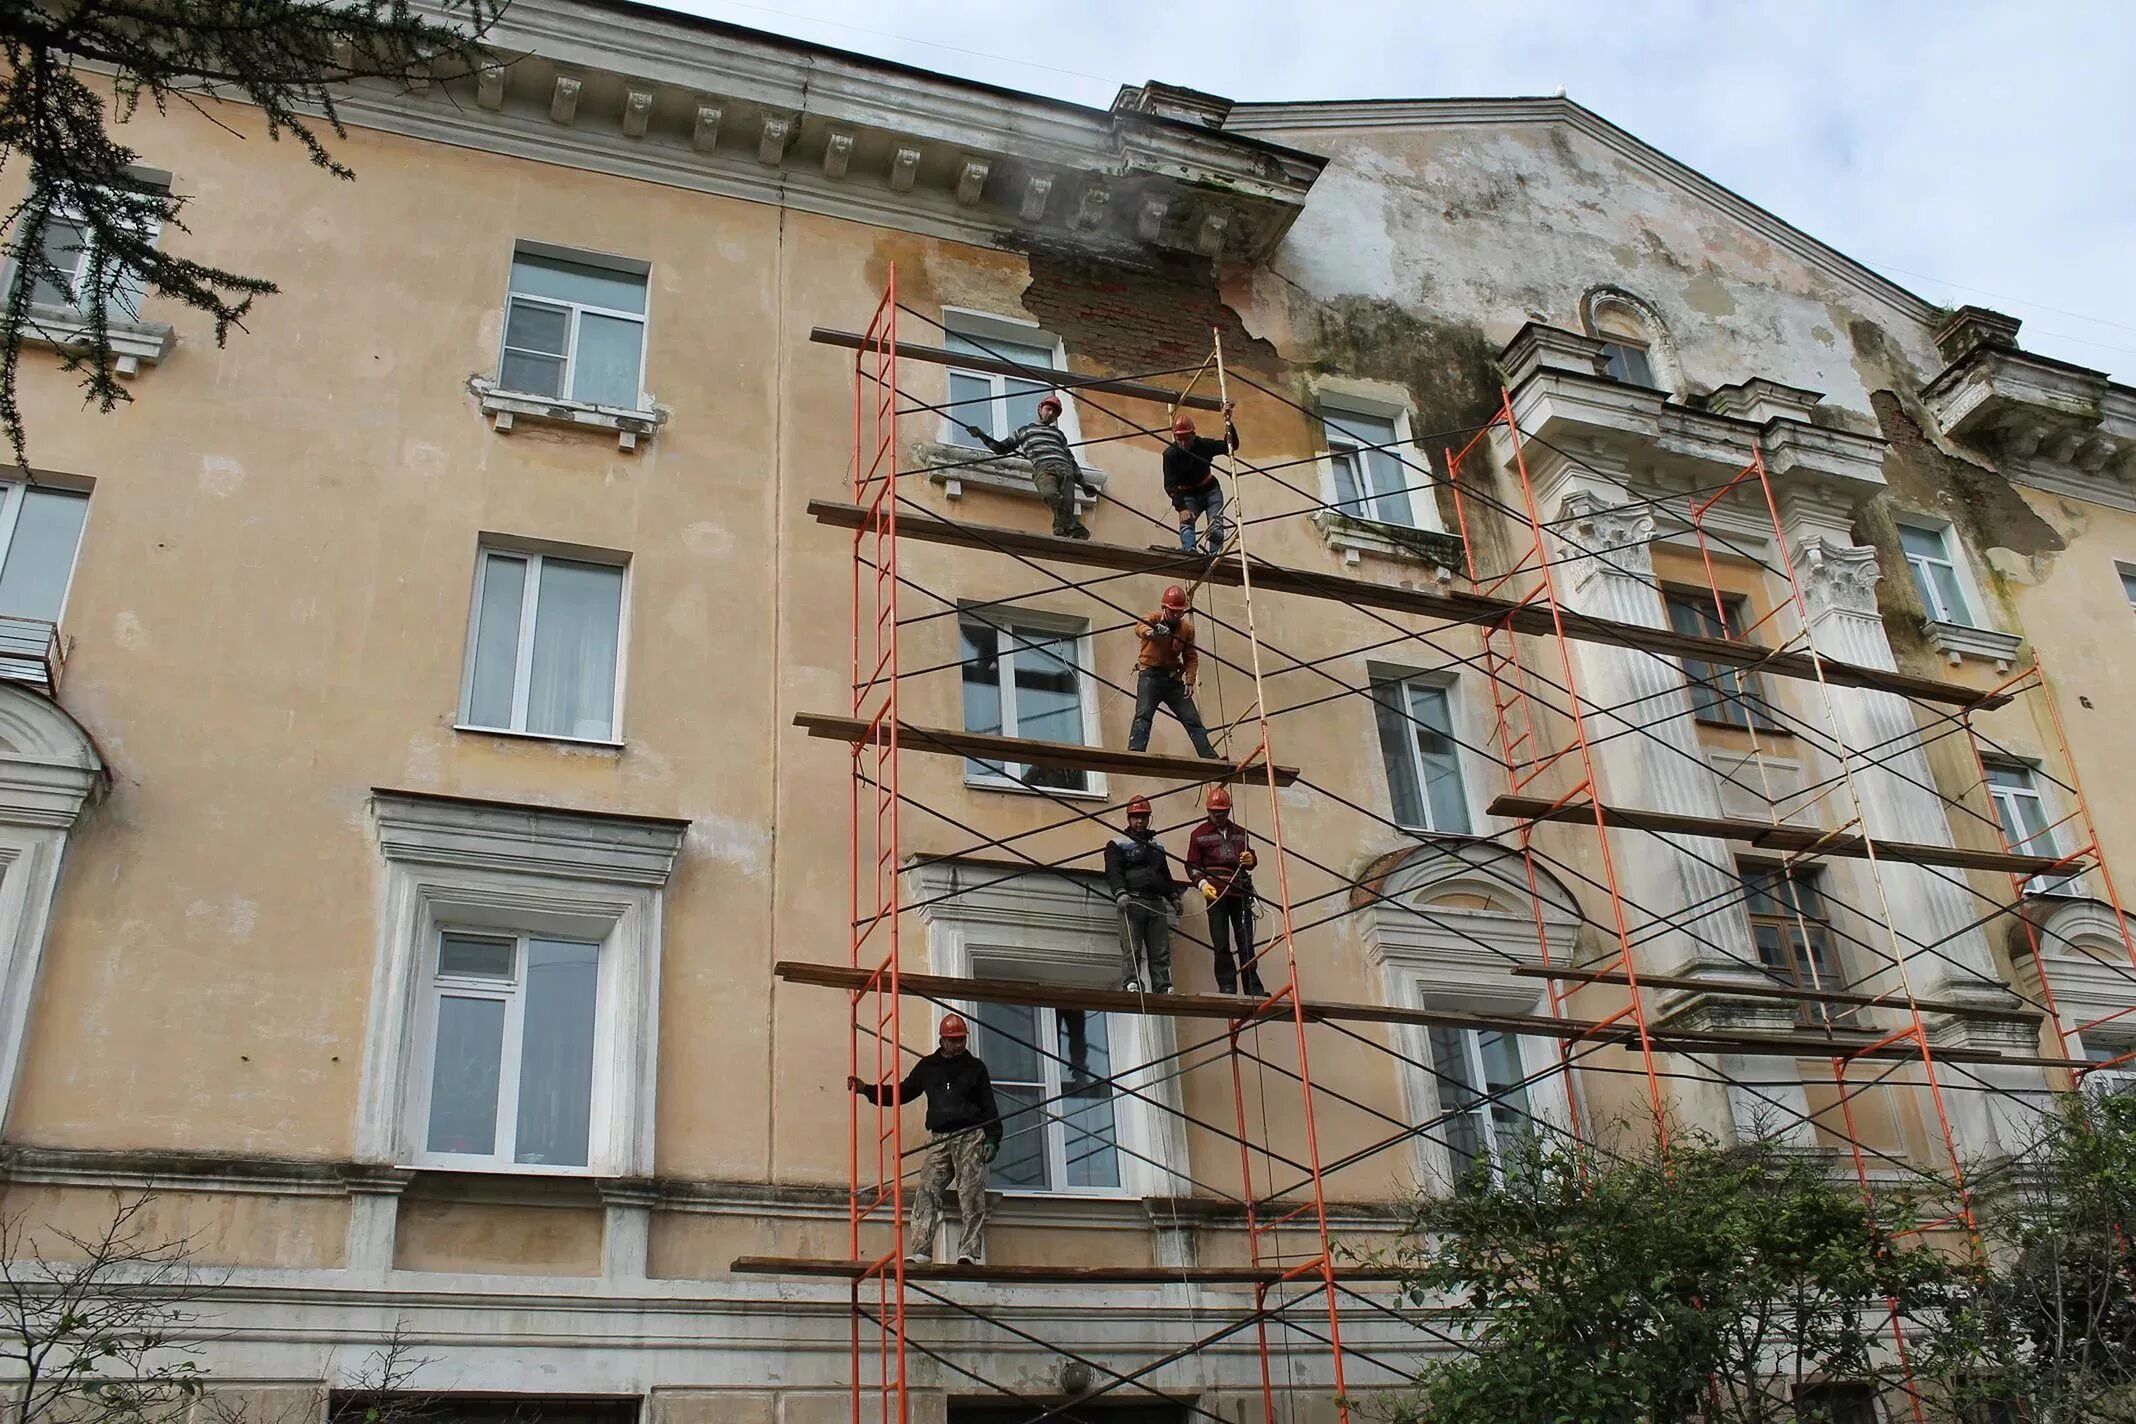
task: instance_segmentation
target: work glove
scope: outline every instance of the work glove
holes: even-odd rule
[[[973,425],[965,425],[966,432],[975,438],[985,441],[989,440],[988,433]]]
[[[1220,891],[1209,881],[1205,879],[1198,882],[1198,887],[1206,900],[1212,903],[1219,898]]]
[[[1116,908],[1123,911],[1127,909],[1131,898],[1126,892],[1122,891],[1115,894],[1113,898]]]
[[[1241,869],[1252,870],[1257,864],[1257,856],[1254,850],[1248,848],[1241,851],[1238,863]]]
[[[989,1140],[984,1147],[983,1156],[985,1162],[989,1164],[993,1163],[999,1154],[1001,1147],[1001,1142],[997,1140]]]

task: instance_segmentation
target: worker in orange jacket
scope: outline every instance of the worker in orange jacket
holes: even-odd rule
[[[1142,644],[1139,657],[1136,706],[1128,749],[1139,752],[1147,749],[1157,706],[1165,705],[1182,724],[1199,757],[1218,758],[1192,695],[1198,674],[1198,658],[1189,595],[1176,584],[1164,590],[1161,607],[1136,628]]]

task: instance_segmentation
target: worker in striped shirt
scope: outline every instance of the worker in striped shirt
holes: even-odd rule
[[[1021,451],[1033,464],[1035,487],[1053,511],[1053,535],[1077,539],[1090,539],[1090,530],[1081,522],[1075,505],[1078,486],[1095,496],[1099,491],[1086,482],[1059,422],[1063,404],[1058,396],[1049,392],[1038,404],[1036,422],[1019,427],[1005,439],[997,440],[976,426],[967,425],[965,430],[997,455],[1007,455]]]

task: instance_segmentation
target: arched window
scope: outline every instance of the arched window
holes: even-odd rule
[[[1625,384],[1672,392],[1679,391],[1678,373],[1666,332],[1652,306],[1630,293],[1612,287],[1598,287],[1588,293],[1582,303],[1583,324],[1588,334],[1603,342],[1607,375]]]

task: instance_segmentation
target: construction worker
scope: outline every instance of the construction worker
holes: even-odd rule
[[[1234,404],[1227,400],[1223,406],[1225,438],[1221,440],[1199,436],[1192,418],[1183,411],[1174,419],[1172,441],[1163,455],[1163,486],[1178,516],[1181,549],[1196,552],[1196,519],[1207,515],[1206,548],[1213,555],[1221,550],[1229,531],[1222,518],[1224,496],[1212,461],[1227,452],[1236,453],[1241,443],[1233,420]]]
[[[1211,791],[1206,804],[1207,819],[1190,834],[1185,859],[1186,875],[1208,902],[1207,914],[1219,990],[1225,994],[1239,992],[1241,976],[1245,992],[1256,997],[1267,997],[1257,970],[1253,926],[1254,890],[1251,873],[1257,858],[1246,831],[1231,820],[1232,798],[1227,788],[1219,786]],[[1234,964],[1232,945],[1237,944],[1237,960]]]
[[[1131,727],[1129,749],[1136,752],[1147,750],[1156,708],[1163,704],[1179,720],[1199,756],[1212,759],[1218,757],[1192,696],[1198,676],[1198,655],[1188,593],[1176,584],[1164,589],[1160,609],[1136,627],[1141,646],[1139,657],[1136,707]]]
[[[1145,797],[1136,794],[1127,804],[1128,833],[1107,843],[1104,872],[1119,915],[1119,934],[1124,971],[1123,988],[1138,993],[1146,982],[1153,993],[1171,993],[1173,986],[1170,948],[1172,929],[1180,912],[1181,885],[1172,877],[1166,852],[1151,830],[1151,805]]]
[[[1090,539],[1090,530],[1081,522],[1076,507],[1076,492],[1079,487],[1095,497],[1099,491],[1086,480],[1058,423],[1063,407],[1060,397],[1050,392],[1039,401],[1036,422],[1021,426],[1005,440],[996,440],[977,426],[967,425],[965,430],[998,455],[1009,455],[1021,449],[1034,466],[1033,483],[1053,512],[1053,534],[1058,537]]]
[[[902,1105],[924,1094],[927,1102],[925,1125],[930,1135],[916,1187],[908,1227],[908,1261],[929,1263],[941,1218],[943,1190],[954,1182],[960,1210],[960,1241],[955,1258],[960,1264],[983,1260],[983,1236],[987,1213],[987,1167],[999,1153],[1003,1130],[986,1064],[968,1051],[968,1027],[960,1015],[949,1013],[940,1022],[938,1050],[921,1058],[897,1087],[871,1084],[849,1075],[848,1088],[876,1104]]]

